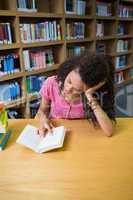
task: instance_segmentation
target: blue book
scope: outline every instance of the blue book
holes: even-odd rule
[[[4,150],[6,146],[10,136],[12,132],[12,129],[9,129],[7,133],[6,131],[6,133],[2,135],[2,140],[0,142],[0,151]]]

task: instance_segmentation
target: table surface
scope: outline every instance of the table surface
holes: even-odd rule
[[[38,154],[16,143],[14,143],[26,124],[32,124],[38,126],[38,121],[29,119],[19,120],[10,120],[9,125],[13,128],[14,133],[10,138],[6,149],[0,153],[0,200],[7,200],[49,200],[53,199],[60,200],[118,200],[133,200],[133,118],[123,119],[117,119],[117,123],[113,137],[109,138],[103,135],[102,131],[98,129],[94,129],[88,122],[87,120],[60,120],[55,122],[56,125],[64,125],[71,130],[66,135],[63,148],[42,154]]]

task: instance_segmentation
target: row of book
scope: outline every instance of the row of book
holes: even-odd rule
[[[55,20],[53,21],[47,21],[38,23],[28,24],[20,24],[21,40],[24,43],[37,42],[44,41],[48,41],[61,40],[61,27],[59,23]]]
[[[86,14],[86,0],[66,0],[65,5],[65,11],[67,14],[71,14],[84,15]]]
[[[12,38],[11,29],[11,25],[8,21],[7,23],[0,23],[0,44],[12,44]]]
[[[36,0],[17,0],[17,9],[18,11],[29,12],[37,12],[37,9]]]
[[[123,56],[118,56],[116,57],[116,61],[115,65],[116,69],[119,69],[125,67],[127,62],[127,58],[126,55],[121,55]]]
[[[21,71],[20,70],[20,68],[19,57],[17,53],[11,53],[13,54],[9,54],[4,56],[0,56],[0,77],[5,75],[10,74],[17,72]]]
[[[0,101],[7,102],[9,102],[17,99],[20,98],[21,94],[21,89],[20,85],[17,81],[13,81],[11,82],[5,83],[1,83],[0,86]]]
[[[121,71],[115,74],[115,83],[119,84],[120,83],[121,83],[127,79],[129,79],[133,78],[133,67],[125,71]]]
[[[119,7],[119,17],[133,17],[133,7],[130,6],[129,8],[129,6],[121,5]]]
[[[96,15],[99,16],[112,16],[112,4],[108,2],[101,2],[97,1],[96,4]]]
[[[33,93],[38,93],[40,90],[43,83],[47,78],[46,76],[38,76],[35,75],[27,77],[26,81],[27,89],[28,94]]]
[[[128,51],[129,45],[129,41],[127,40],[118,40],[117,45],[117,52],[119,52]]]
[[[48,49],[44,50],[39,50],[41,51],[33,50],[24,50],[23,52],[24,66],[25,70],[29,71],[34,69],[37,70],[35,69],[45,68],[51,66],[55,63],[54,60],[53,52],[52,49]]]
[[[74,39],[84,39],[85,37],[85,23],[83,22],[73,22],[71,23],[66,23],[66,38],[67,40]]]
[[[67,48],[67,56],[70,57],[80,55],[84,52],[86,48],[84,47],[86,46],[71,46]]]

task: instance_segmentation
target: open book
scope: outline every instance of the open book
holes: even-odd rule
[[[41,153],[52,150],[52,149],[61,148],[63,145],[65,134],[65,127],[63,126],[58,127],[54,128],[52,133],[47,133],[44,137],[37,134],[37,128],[31,125],[27,125],[22,132],[18,138],[16,142],[25,146],[35,151],[36,152]]]

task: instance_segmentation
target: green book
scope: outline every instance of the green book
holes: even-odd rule
[[[5,148],[9,138],[12,132],[12,129],[9,129],[8,132],[7,132],[3,134],[0,134],[3,136],[0,136],[2,139],[1,141],[0,139],[0,151],[4,150],[4,148]]]

